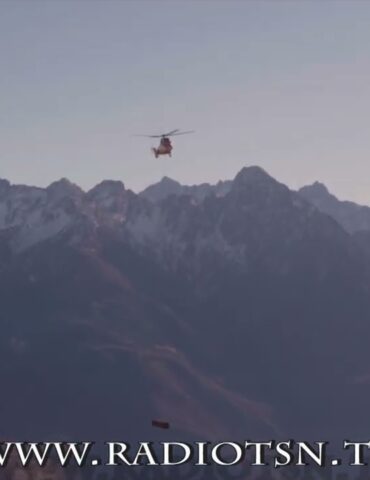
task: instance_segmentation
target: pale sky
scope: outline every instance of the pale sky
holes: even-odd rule
[[[370,204],[370,1],[338,1],[167,0],[95,0],[0,0],[0,176],[13,182],[44,186],[65,176],[87,189],[105,178],[121,179],[127,187],[138,190],[166,175],[185,183],[213,182],[231,178],[245,165],[259,165],[293,189],[319,179],[341,198]],[[160,133],[174,128],[195,129],[196,134],[175,138],[173,157],[155,160],[150,153],[153,140],[131,136],[138,133]]]

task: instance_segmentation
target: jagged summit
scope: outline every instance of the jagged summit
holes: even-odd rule
[[[233,180],[220,181],[215,184],[184,185],[166,176],[139,194],[126,189],[124,183],[118,180],[104,180],[85,193],[81,188],[65,178],[53,182],[46,188],[10,184],[7,180],[0,180],[0,231],[6,231],[12,246],[19,251],[70,231],[81,230],[80,226],[90,224],[89,232],[100,226],[105,226],[122,231],[134,242],[155,244],[163,256],[168,243],[173,242],[170,248],[175,251],[182,241],[181,236],[185,230],[192,237],[193,221],[190,216],[195,216],[204,229],[212,233],[217,223],[217,208],[223,211],[224,232],[226,236],[230,234],[230,222],[237,226],[241,240],[248,230],[252,217],[268,227],[280,221],[277,217],[277,211],[284,212],[288,220],[293,211],[296,217],[307,218],[312,212],[302,198],[333,218],[350,233],[360,230],[370,230],[370,209],[348,202],[341,202],[331,195],[325,186],[318,182],[302,188],[298,193],[292,191],[269,175],[265,170],[257,166],[249,166],[241,169]],[[229,249],[225,238],[220,239],[214,231],[213,244],[222,249]],[[207,197],[219,197],[218,207],[211,199],[205,208],[215,209],[206,215],[201,207]],[[174,195],[187,198],[180,201],[167,198]],[[179,228],[178,232],[167,232],[169,226]],[[201,243],[206,241],[201,235],[197,241]],[[240,217],[241,209],[249,214]],[[185,205],[193,205],[188,212]],[[286,222],[285,216],[281,221]],[[241,217],[243,222],[239,225]]]
[[[126,191],[125,186],[123,182],[118,180],[104,180],[98,184],[91,189],[87,192],[89,196],[93,196],[101,194],[120,194]]]
[[[303,194],[306,192],[309,192],[313,195],[324,197],[333,196],[329,191],[327,187],[322,183],[318,181],[316,181],[310,185],[305,186],[300,189],[299,192]]]
[[[370,231],[370,207],[359,205],[353,202],[340,200],[328,190],[326,186],[320,182],[316,182],[311,185],[305,186],[299,190],[299,194],[321,211],[329,215],[333,218],[346,230],[350,233],[353,233],[363,231]]]
[[[172,179],[166,176],[164,176],[160,181],[148,187],[141,192],[139,195],[153,202],[161,201],[171,195],[184,195],[192,197],[194,201],[198,202],[203,201],[203,199],[211,194],[218,196],[224,196],[230,189],[232,181],[224,181],[220,180],[215,184],[204,183],[192,185],[183,185],[179,182]]]
[[[46,191],[54,195],[59,196],[81,196],[85,193],[80,187],[72,182],[66,178],[61,178],[61,179],[51,183],[46,189]]]
[[[268,173],[258,166],[250,166],[248,167],[243,167],[238,173],[233,180],[220,180],[215,184],[204,183],[193,185],[184,185],[177,181],[165,176],[158,182],[148,187],[141,192],[140,195],[152,201],[158,201],[163,199],[170,195],[189,195],[200,201],[210,194],[214,194],[217,196],[222,196],[229,192],[231,188],[235,188],[240,186],[257,185],[278,184]]]
[[[234,179],[234,180],[243,179],[241,178],[250,179],[255,179],[268,177],[271,178],[265,170],[261,167],[254,165],[250,166],[244,166],[236,175]]]
[[[272,211],[276,207],[284,205],[289,206],[293,202],[292,197],[293,193],[284,185],[280,183],[272,177],[264,170],[256,165],[249,167],[244,167],[236,176],[230,185],[230,194],[234,199],[234,203],[240,202],[248,208],[252,205],[259,206],[259,208],[266,208]],[[297,199],[294,203],[299,203]]]
[[[166,185],[175,185],[177,186],[182,185],[179,182],[167,176],[163,176],[159,183]]]
[[[250,166],[248,167],[244,167],[238,172],[233,181],[233,188],[242,186],[246,186],[253,185],[258,186],[270,184],[278,185],[278,182],[269,175],[265,170],[258,166]]]
[[[140,193],[141,196],[149,200],[154,201],[159,201],[166,197],[170,195],[177,194],[182,194],[184,190],[184,186],[183,186],[178,182],[166,176],[164,176],[160,181],[156,183],[149,186]]]

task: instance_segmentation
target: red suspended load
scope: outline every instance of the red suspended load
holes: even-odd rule
[[[169,429],[170,426],[168,422],[163,421],[159,420],[152,420],[152,426],[155,427],[165,429]]]

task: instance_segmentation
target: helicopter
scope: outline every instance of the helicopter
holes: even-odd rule
[[[152,151],[156,159],[161,155],[169,155],[170,158],[173,148],[172,144],[169,137],[193,133],[195,131],[186,131],[182,132],[178,129],[176,129],[164,134],[154,135],[134,135],[139,136],[151,138],[160,138],[160,142],[157,148],[152,147]]]

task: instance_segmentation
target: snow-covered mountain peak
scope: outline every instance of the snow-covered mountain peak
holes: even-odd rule
[[[86,239],[99,235],[98,230],[124,238],[132,246],[161,260],[165,259],[173,265],[173,259],[184,261],[188,265],[197,263],[204,253],[241,260],[258,245],[257,230],[261,229],[264,233],[271,232],[271,239],[283,224],[290,225],[292,235],[302,236],[302,225],[309,220],[313,210],[299,195],[275,180],[259,167],[246,167],[239,172],[233,181],[220,181],[216,185],[206,184],[184,186],[167,177],[140,194],[127,190],[121,181],[107,180],[103,181],[87,192],[65,179],[58,180],[46,188],[11,185],[5,181],[0,182],[0,235],[5,232],[11,249],[16,252],[22,251],[38,243],[61,236],[64,242],[83,245]],[[179,190],[172,195],[167,194],[172,187]],[[171,187],[167,191],[162,186]]]
[[[195,185],[183,185],[176,181],[170,178],[165,176],[157,183],[151,185],[141,192],[139,195],[153,202],[159,202],[172,195],[181,196],[187,196],[192,197],[195,202],[200,203],[208,196],[213,194],[219,197],[224,196],[230,189],[232,181],[219,181],[214,185],[208,183],[204,183]]]
[[[104,180],[90,190],[87,194],[87,201],[96,208],[96,213],[99,218],[98,222],[121,222],[125,220],[129,199],[133,194],[128,190],[126,190],[123,182],[111,180]]]

